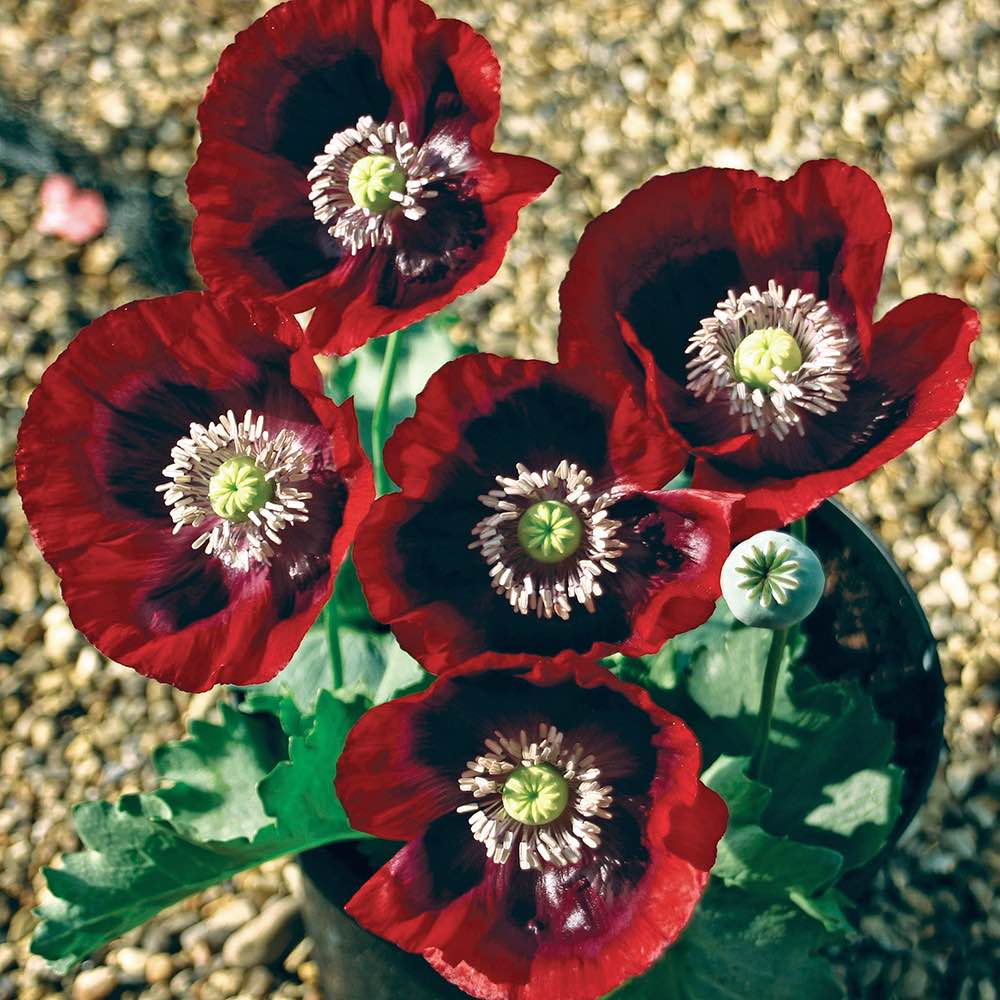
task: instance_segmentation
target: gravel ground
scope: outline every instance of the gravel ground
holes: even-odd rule
[[[1000,354],[997,253],[1000,164],[996,111],[1000,79],[996,5],[991,0],[786,1],[761,5],[733,0],[598,0],[574,5],[507,0],[489,5],[440,0],[438,13],[462,17],[489,34],[505,67],[504,108],[498,147],[543,157],[564,170],[551,192],[525,212],[506,264],[491,284],[458,304],[463,331],[484,347],[553,358],[558,284],[583,225],[653,173],[703,164],[750,167],[781,177],[812,156],[838,156],[870,170],[881,185],[895,223],[880,309],[927,290],[962,296],[982,311],[975,381],[956,418],[874,476],[844,492],[844,500],[882,534],[917,589],[940,643],[947,682],[949,752],[925,808],[881,877],[862,917],[863,937],[844,964],[853,995],[868,997],[994,999],[1000,974],[1000,771],[998,761],[1000,654]],[[73,979],[59,979],[26,952],[44,864],[77,845],[67,817],[72,802],[150,787],[148,755],[154,745],[181,735],[185,721],[211,712],[213,696],[188,697],[102,660],[72,629],[53,575],[30,542],[13,484],[14,436],[28,393],[81,323],[119,304],[151,293],[112,235],[77,249],[34,232],[38,177],[0,173],[0,345],[3,415],[0,443],[0,529],[7,545],[0,561],[0,852],[0,998],[319,997],[310,948],[295,914],[295,865],[277,862],[187,901],[109,949]],[[122,0],[0,0],[0,95],[21,102],[119,178],[150,191],[187,220],[184,178],[195,149],[194,110],[221,48],[261,7],[229,0]],[[252,954],[229,935],[252,918],[269,946]]]

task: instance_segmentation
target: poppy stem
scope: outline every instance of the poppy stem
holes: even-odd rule
[[[335,691],[340,689],[343,685],[343,664],[336,607],[336,597],[334,593],[324,608],[323,616],[331,664],[332,686]]]
[[[767,750],[772,719],[777,685],[784,651],[788,637],[789,629],[783,628],[773,630],[765,668],[755,744],[750,763],[746,773],[749,778],[757,779],[762,772]]]
[[[791,523],[789,529],[792,536],[803,544],[807,544],[807,524],[806,517],[804,516]],[[801,631],[801,622],[797,622],[791,629],[787,640],[790,645],[794,646]]]
[[[391,391],[399,358],[401,339],[401,331],[397,330],[389,335],[383,360],[380,389],[373,415],[371,435],[372,457],[376,494],[382,495],[390,491],[393,484],[385,470],[383,460],[383,448],[385,440]]]

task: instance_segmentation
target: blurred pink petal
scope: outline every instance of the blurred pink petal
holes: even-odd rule
[[[96,191],[78,188],[73,179],[65,175],[54,174],[45,178],[40,189],[41,212],[35,222],[36,229],[43,234],[55,236],[76,244],[83,244],[100,234],[107,227],[107,211],[103,197]]]

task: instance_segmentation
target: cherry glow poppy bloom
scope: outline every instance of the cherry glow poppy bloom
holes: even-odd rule
[[[316,307],[308,335],[315,349],[344,354],[374,337],[403,328],[491,278],[500,265],[520,210],[549,187],[557,171],[538,160],[491,151],[500,105],[500,68],[487,41],[460,20],[439,19],[419,0],[292,0],[274,8],[239,35],[223,54],[199,111],[202,142],[187,184],[196,213],[192,247],[196,265],[212,292],[272,301],[295,314]]]
[[[970,377],[969,349],[980,328],[976,312],[959,300],[929,293],[904,302],[876,321],[872,318],[892,224],[877,186],[864,171],[834,160],[805,163],[790,179],[780,182],[747,171],[705,168],[654,178],[587,227],[561,291],[560,358],[619,368],[646,388],[650,402],[683,438],[696,456],[693,486],[748,493],[735,531],[739,538],[798,519],[828,496],[884,465],[954,413]]]
[[[694,735],[682,721],[653,704],[644,689],[620,682],[600,666],[573,656],[552,661],[525,661],[512,670],[477,671],[473,665],[435,682],[427,691],[383,704],[366,714],[350,732],[337,767],[336,790],[353,827],[383,838],[409,842],[356,893],[345,909],[359,924],[410,952],[422,954],[441,975],[471,995],[492,1000],[589,1000],[606,994],[628,978],[643,973],[682,932],[703,893],[728,819],[724,801],[699,781],[700,750]]]
[[[401,646],[434,673],[487,652],[498,662],[527,654],[550,657],[568,650],[598,657],[620,649],[634,656],[657,651],[666,639],[708,619],[719,594],[719,573],[729,549],[731,494],[661,488],[683,467],[687,453],[664,432],[657,433],[628,386],[605,373],[484,355],[458,357],[434,374],[417,400],[415,416],[399,425],[384,449],[385,469],[402,491],[379,497],[359,531],[353,556],[373,616],[391,626]]]
[[[251,684],[268,680],[284,667],[331,593],[333,577],[373,496],[372,471],[359,446],[353,406],[337,406],[322,395],[321,379],[295,320],[266,305],[217,304],[204,294],[188,293],[129,304],[86,326],[47,371],[31,397],[20,431],[16,459],[18,489],[37,544],[62,580],[62,593],[75,626],[104,654],[151,677],[193,692],[221,683]]]

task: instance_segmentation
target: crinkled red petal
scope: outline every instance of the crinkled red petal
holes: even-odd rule
[[[425,728],[424,745],[434,743],[439,731],[427,717],[436,691],[461,691],[460,682],[483,677],[481,664],[467,664],[452,678],[439,680],[429,691],[382,707],[380,725],[360,723],[349,736],[339,765],[338,790],[352,823],[383,836],[400,834],[399,820],[410,805],[422,820],[405,826],[413,841],[353,896],[346,909],[361,925],[410,951],[422,954],[444,977],[475,997],[534,1000],[545,997],[584,1000],[604,995],[630,977],[644,972],[680,934],[703,893],[728,816],[722,800],[698,781],[700,753],[692,733],[682,722],[653,704],[643,689],[622,683],[592,662],[565,656],[554,662],[522,662],[518,680],[556,691],[568,681],[595,692],[607,689],[609,698],[620,697],[645,714],[650,723],[656,764],[646,794],[642,828],[630,826],[627,802],[607,824],[607,844],[620,850],[622,875],[612,886],[586,867],[523,873],[513,865],[495,866],[471,837],[464,817],[435,810],[421,780],[414,792],[403,775],[374,811],[369,807],[364,778],[356,774],[386,749],[385,733],[399,728],[405,739]],[[470,708],[484,729],[493,722],[489,700]],[[606,733],[609,747],[634,735],[617,731]],[[424,762],[409,760],[408,774],[419,776]],[[598,711],[591,728],[600,731],[607,715]],[[392,753],[391,764],[406,762],[406,750]],[[453,707],[464,721],[468,698]],[[441,704],[436,726],[446,717],[447,704]]]
[[[476,927],[475,916],[463,916],[463,923],[449,948],[422,948],[423,955],[438,973],[470,995],[489,1000],[595,1000],[610,993],[628,979],[644,974],[681,935],[707,886],[709,874],[673,854],[656,852],[637,891],[633,909],[622,933],[602,941],[591,948],[566,954],[524,953],[525,936],[516,934],[502,917],[489,925]],[[468,949],[477,947],[471,937],[481,929],[484,935],[477,950],[467,957]],[[484,906],[487,901],[481,895],[472,906]],[[707,826],[708,815],[693,817]],[[374,876],[378,879],[386,868]]]
[[[626,196],[616,208],[592,220],[582,234],[560,291],[561,315],[558,356],[565,362],[627,372],[636,380],[641,377],[634,360],[621,338],[616,315],[629,315],[628,307],[636,293],[656,280],[665,266],[676,258],[684,281],[666,283],[662,294],[676,297],[665,304],[663,325],[680,318],[682,327],[697,330],[699,317],[709,314],[725,292],[727,283],[744,281],[732,220],[742,193],[759,186],[760,179],[750,171],[704,168],[656,177]],[[703,259],[706,267],[685,266]]]
[[[731,289],[738,294],[753,284],[763,288],[771,278],[786,287],[807,290],[828,302],[858,336],[865,359],[869,353],[871,316],[891,227],[878,186],[862,171],[835,160],[806,162],[790,180],[778,182],[751,172],[706,168],[654,178],[586,228],[561,289],[560,359],[617,368],[646,389],[676,427],[695,445],[725,447],[738,430],[721,407],[704,404],[686,391],[686,347],[691,335]]]
[[[332,5],[319,0],[291,0],[274,8],[240,34],[223,53],[199,112],[202,144],[187,181],[196,214],[191,245],[198,270],[215,294],[266,299],[293,313],[318,308],[308,337],[316,350],[345,354],[368,339],[410,325],[493,276],[498,268],[522,207],[547,188],[557,172],[536,160],[489,153],[499,111],[499,66],[487,41],[461,21],[435,18],[431,8],[417,0],[350,0]],[[351,126],[366,113],[378,120],[406,120],[417,144],[442,123],[460,121],[479,158],[474,196],[482,211],[482,231],[469,235],[473,258],[449,279],[407,288],[404,297],[386,288],[392,256],[383,249],[352,255],[313,218],[306,173],[332,134]]]
[[[640,688],[620,682],[595,662],[567,654],[549,662],[513,656],[506,668],[498,671],[494,657],[483,657],[460,664],[448,679],[441,679],[424,691],[388,702],[369,711],[354,727],[347,743],[337,777],[338,795],[356,828],[386,839],[406,840],[419,835],[433,821],[452,812],[466,798],[456,783],[469,758],[482,751],[484,739],[498,729],[514,731],[557,719],[569,739],[583,743],[601,759],[605,777],[635,795],[645,790],[651,779],[641,762],[646,750],[660,739],[654,727],[645,732],[636,720],[644,714],[662,727],[674,718],[650,701]],[[674,796],[687,800],[697,775],[681,768],[672,772]],[[670,736],[686,740],[691,736],[685,728]],[[634,717],[623,717],[615,702],[620,702]],[[535,706],[527,695],[529,684],[536,689]],[[595,689],[596,695],[580,694]],[[685,755],[692,750],[685,742]]]
[[[566,367],[481,353],[459,356],[434,373],[418,396],[414,415],[400,423],[386,444],[384,453],[385,469],[406,495],[426,501],[435,498],[450,480],[456,465],[467,465],[486,477],[489,484],[501,470],[481,467],[484,458],[463,435],[472,422],[493,415],[500,402],[523,390],[551,386],[592,402],[596,410],[604,415],[607,439],[607,470],[590,469],[596,476],[606,475],[640,489],[657,489],[679,471],[685,459],[683,448],[674,440],[649,435],[649,421],[627,384],[614,372],[596,370],[593,366]],[[551,441],[545,434],[551,430],[540,413],[531,437],[513,444],[525,451],[575,447],[576,441]],[[513,474],[513,466],[501,474]]]
[[[496,475],[513,475],[518,461],[531,468],[553,468],[564,458],[587,469],[602,491],[615,485],[623,494],[660,487],[681,469],[687,455],[671,434],[650,433],[656,423],[641,408],[628,384],[607,373],[485,355],[468,355],[451,362],[434,375],[418,398],[415,415],[399,425],[384,449],[385,467],[401,491],[378,499],[358,534],[354,558],[373,616],[391,626],[400,644],[432,672],[441,672],[488,650],[505,659],[528,653],[552,655],[566,649],[598,656],[618,649],[630,636],[631,605],[623,611],[607,597],[598,616],[585,620],[587,635],[580,633],[580,623],[517,618],[490,587],[486,565],[469,547],[473,528],[487,510],[477,498],[494,487]],[[635,587],[637,605],[656,600],[634,640],[648,645],[656,628],[691,620],[697,599],[650,598],[645,579]],[[718,554],[728,552],[728,538],[717,540],[730,503],[723,497],[702,530],[713,546],[711,559],[689,565],[691,574],[712,573]],[[496,644],[497,628],[505,634],[504,645]]]
[[[338,763],[336,781],[337,796],[347,813],[354,828],[390,840],[410,840],[420,835],[432,821],[454,811],[464,798],[458,787],[456,774],[443,774],[420,756],[415,744],[426,735],[421,725],[425,703],[439,694],[429,689],[417,694],[401,697],[372,708],[361,717],[352,729]]]
[[[449,673],[467,658],[488,657],[492,666],[512,665],[539,649],[527,648],[517,652],[498,646],[490,626],[494,611],[509,609],[489,587],[484,566],[477,560],[456,562],[452,573],[447,549],[468,545],[465,535],[445,534],[425,537],[427,547],[436,550],[434,573],[437,580],[450,577],[455,592],[466,592],[466,602],[481,599],[478,614],[426,585],[431,560],[416,560],[401,534],[429,509],[428,505],[396,493],[377,499],[358,534],[353,555],[372,615],[390,625],[400,645],[432,673]],[[599,657],[622,651],[635,656],[657,651],[667,639],[699,625],[710,618],[719,595],[721,566],[730,548],[730,521],[743,498],[732,493],[688,491],[636,494],[657,508],[658,514],[649,516],[663,526],[662,544],[678,560],[671,568],[647,566],[648,575],[630,574],[630,581],[614,587],[623,590],[629,631],[587,641],[586,648],[564,645],[586,656]],[[545,641],[549,626],[558,622],[529,618],[537,627],[539,644]],[[601,600],[611,599],[610,589]]]
[[[734,538],[744,538],[767,528],[777,528],[802,516],[838,490],[869,475],[945,421],[956,411],[972,373],[969,352],[980,328],[977,312],[959,300],[929,293],[907,301],[893,309],[873,327],[870,369],[860,388],[870,388],[886,399],[891,429],[848,465],[807,475],[778,478],[766,474],[756,479],[727,473],[709,458],[697,459],[693,485],[715,490],[744,490],[748,494],[734,524]],[[842,405],[849,421],[851,397]]]
[[[470,112],[475,120],[469,133],[473,143],[485,149],[492,144],[500,110],[500,65],[487,39],[461,20],[437,18],[426,4],[391,2],[386,4],[382,62],[383,76],[414,136],[425,137],[440,119]]]
[[[486,282],[495,275],[504,259],[507,246],[516,229],[520,210],[543,193],[550,185],[559,172],[540,160],[507,154],[483,153],[481,166],[476,172],[478,186],[471,196],[478,202],[483,214],[481,241],[475,249],[472,265],[424,289],[418,285],[406,287],[406,294],[383,288],[378,276],[390,275],[389,287],[395,288],[402,283],[394,275],[394,267],[388,255],[370,264],[371,278],[362,294],[354,294],[352,287],[334,288],[328,281],[321,289],[322,297],[317,299],[312,289],[295,293],[301,301],[317,301],[316,310],[307,330],[307,337],[317,351],[345,355],[370,339],[404,328],[433,314],[458,297]]]
[[[199,293],[184,294],[130,304],[99,319],[83,330],[45,374],[31,398],[20,432],[16,460],[19,491],[37,543],[62,580],[63,594],[75,625],[105,654],[150,676],[188,690],[204,690],[218,683],[256,683],[273,677],[287,662],[330,593],[333,576],[373,495],[370,467],[360,448],[352,406],[338,407],[321,395],[321,383],[311,358],[301,350],[302,333],[295,321],[266,305],[220,304]],[[192,528],[174,536],[168,511],[156,489],[176,439],[188,432],[191,420],[212,421],[228,408],[241,410],[260,401],[262,391],[281,418],[330,454],[316,482],[327,502],[295,544],[304,564],[294,584],[290,574],[258,569],[243,575],[190,548]]]
[[[742,494],[684,489],[645,493],[642,497],[656,504],[655,526],[662,535],[658,546],[649,546],[656,553],[661,545],[676,561],[661,555],[659,566],[648,570],[648,584],[644,600],[638,604],[632,622],[633,634],[621,649],[626,655],[639,656],[657,652],[666,640],[701,625],[711,617],[721,592],[720,576],[723,564],[731,549],[731,522],[743,503]]]
[[[879,290],[892,225],[883,197],[875,181],[864,170],[833,159],[805,162],[788,181],[776,183],[773,198],[763,199],[763,216],[769,215],[771,201],[783,201],[791,215],[788,228],[763,246],[761,273],[774,269],[773,277],[787,289],[798,287],[828,301],[835,312],[848,320],[859,339],[864,357],[869,357],[871,342],[871,320]]]

